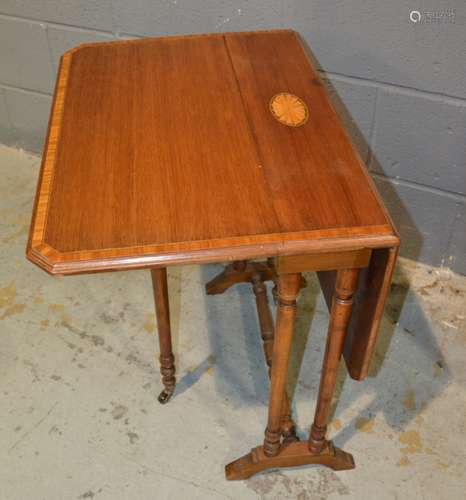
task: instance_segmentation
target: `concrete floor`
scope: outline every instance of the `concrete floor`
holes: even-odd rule
[[[357,469],[338,473],[323,468],[310,467],[259,475],[245,482],[226,482],[223,466],[261,442],[266,418],[267,380],[250,286],[238,286],[222,296],[206,297],[202,285],[222,268],[218,265],[171,268],[169,281],[174,340],[179,382],[176,396],[164,407],[155,400],[161,385],[154,356],[158,352],[149,271],[136,271],[61,278],[49,276],[23,258],[40,159],[0,146],[0,500],[129,499],[285,499],[363,499],[462,499],[466,497],[466,362],[465,278],[401,259],[383,324],[372,376],[360,384],[348,378],[342,366],[338,399],[329,432],[337,445],[354,454]],[[309,285],[300,296],[298,322],[293,355],[291,385],[300,434],[304,437],[312,418],[328,316],[313,275],[308,276]]]

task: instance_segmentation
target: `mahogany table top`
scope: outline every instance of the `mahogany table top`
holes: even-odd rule
[[[297,33],[289,30],[182,36],[85,44],[66,52],[62,59],[56,87],[27,253],[29,258],[51,273],[62,274],[197,262],[206,262],[357,248],[397,246],[398,238],[386,211],[363,164],[340,121]]]

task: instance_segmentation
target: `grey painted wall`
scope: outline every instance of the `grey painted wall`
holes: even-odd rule
[[[437,265],[445,265],[466,275],[466,2],[462,0],[411,1],[361,0],[267,0],[248,1],[186,0],[0,0],[0,142],[39,152],[43,143],[59,55],[80,42],[168,34],[244,30],[277,27],[293,27],[305,37],[327,82],[334,100],[387,203],[403,237],[402,255]],[[428,12],[451,10],[455,11],[454,22],[427,22]],[[410,21],[409,14],[415,8],[423,17],[417,25]]]

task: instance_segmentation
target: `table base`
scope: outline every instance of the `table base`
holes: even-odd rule
[[[284,443],[277,455],[270,457],[264,454],[263,446],[259,446],[251,450],[251,452],[225,466],[225,472],[227,480],[243,480],[248,478],[255,474],[268,469],[287,467],[293,467],[314,464],[323,465],[335,470],[347,470],[355,468],[355,464],[352,455],[334,446],[331,441],[326,441],[320,453],[312,453],[309,449],[309,445],[307,441],[294,441],[296,442]]]

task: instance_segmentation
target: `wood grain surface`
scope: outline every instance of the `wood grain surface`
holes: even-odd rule
[[[296,33],[286,30],[185,36],[88,44],[68,51],[62,58],[42,166],[27,254],[30,259],[51,273],[66,274],[194,262],[208,262],[368,247],[398,246],[398,239],[388,216],[315,71]],[[301,127],[287,127],[276,120],[268,108],[273,95],[291,92],[305,103],[310,114]]]

